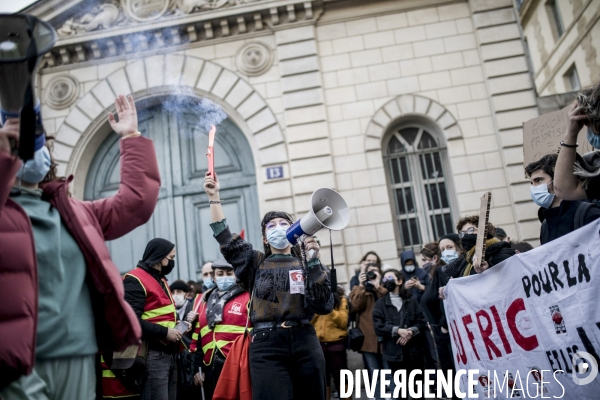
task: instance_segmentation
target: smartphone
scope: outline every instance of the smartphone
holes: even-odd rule
[[[182,334],[184,334],[188,329],[188,325],[183,321],[179,321],[176,326],[175,329],[181,333]]]

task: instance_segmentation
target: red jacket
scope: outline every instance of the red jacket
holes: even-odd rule
[[[68,185],[74,177],[49,183],[43,185],[43,195],[59,212],[63,222],[79,246],[85,259],[90,279],[89,286],[95,317],[96,334],[99,347],[106,351],[121,350],[130,345],[140,343],[141,330],[135,314],[124,298],[124,291],[120,273],[112,261],[105,241],[117,239],[143,224],[151,217],[157,202],[160,180],[153,142],[143,136],[121,140],[121,183],[118,193],[112,197],[94,201],[81,201],[68,196]],[[29,218],[22,208],[9,198],[10,189],[22,161],[0,152],[0,389],[24,374],[29,374],[34,366],[38,299],[37,268],[32,230]]]

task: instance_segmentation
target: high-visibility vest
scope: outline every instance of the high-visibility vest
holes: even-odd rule
[[[192,336],[192,342],[190,346],[190,352],[196,352],[199,343],[204,355],[203,361],[205,365],[209,365],[212,361],[213,354],[216,348],[226,358],[232,345],[236,338],[240,336],[244,332],[248,318],[248,308],[250,296],[249,292],[242,292],[227,302],[223,309],[223,321],[211,329],[208,325],[206,314],[206,302],[199,294],[194,301],[193,310],[197,309],[198,304],[199,315]]]
[[[116,399],[139,398],[139,394],[136,393],[129,390],[117,379],[104,360],[103,356],[101,356],[102,382],[102,397],[105,399]]]
[[[122,277],[130,276],[138,280],[145,291],[146,299],[143,313],[141,318],[146,321],[160,325],[165,327],[175,329],[177,318],[176,310],[168,284],[164,276],[161,280],[166,289],[167,294],[156,279],[143,269],[138,267],[126,274]]]

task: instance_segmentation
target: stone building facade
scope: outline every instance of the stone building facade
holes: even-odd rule
[[[524,34],[528,45],[532,66],[532,71],[539,96],[546,96],[576,91],[583,87],[600,81],[600,1],[588,0],[555,0],[551,1],[529,0],[517,2]]]
[[[118,93],[134,95],[140,112],[140,130],[155,140],[163,181],[157,212],[149,223],[124,238],[111,243],[111,252],[124,272],[136,263],[148,238],[161,235],[178,243],[177,276],[193,279],[199,266],[219,253],[208,225],[210,216],[201,183],[205,170],[206,131],[195,123],[198,117],[184,105],[206,97],[228,114],[217,135],[217,171],[222,181],[225,212],[234,231],[244,229],[255,246],[260,246],[259,222],[264,211],[285,209],[298,217],[308,211],[311,193],[318,187],[336,188],[352,207],[349,227],[332,235],[339,280],[347,283],[363,253],[375,249],[389,266],[399,267],[399,251],[409,248],[419,251],[422,245],[453,229],[458,217],[478,211],[481,194],[492,191],[491,221],[505,229],[512,238],[537,241],[539,230],[522,167],[522,122],[538,115],[536,97],[516,9],[511,0],[397,0],[393,1],[301,0],[162,0],[97,2],[97,8],[83,10],[78,1],[44,0],[24,10],[52,23],[61,34],[55,48],[44,60],[38,80],[44,120],[48,133],[56,137],[54,152],[62,174],[75,174],[73,196],[90,199],[112,194],[118,187],[118,142],[105,120],[107,112],[114,111],[113,100]],[[329,262],[328,234],[320,232],[323,261]]]

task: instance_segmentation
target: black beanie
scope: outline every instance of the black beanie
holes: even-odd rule
[[[190,292],[190,288],[188,284],[181,280],[175,280],[170,286],[170,291],[179,290],[186,292],[186,293]]]
[[[175,244],[165,239],[159,238],[155,238],[148,242],[141,261],[149,267],[152,267],[160,262],[172,251],[175,246]]]
[[[445,239],[451,240],[451,241],[455,243],[455,245],[460,245],[460,239],[458,234],[454,233],[450,233],[448,234],[443,236],[439,239],[439,243],[440,242]]]

